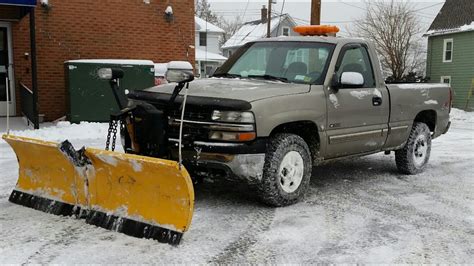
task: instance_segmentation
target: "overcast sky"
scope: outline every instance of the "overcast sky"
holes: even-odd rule
[[[367,0],[322,0],[322,23],[336,25],[340,27],[342,36],[346,35],[351,28],[351,23],[365,14]],[[208,0],[211,5],[211,9],[227,19],[231,19],[238,15],[244,16],[244,21],[248,21],[260,18],[260,10],[263,5],[267,5],[268,0]],[[273,11],[277,13],[281,12],[283,7],[283,13],[288,13],[294,18],[297,23],[304,24],[309,24],[311,0],[276,0],[277,3],[273,5]],[[445,1],[443,0],[404,0],[411,3],[416,11],[420,20],[422,29],[426,31]]]

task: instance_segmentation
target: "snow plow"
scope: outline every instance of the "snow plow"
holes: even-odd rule
[[[123,71],[112,69],[100,69],[98,73],[99,77],[110,80],[115,97],[121,110],[119,114],[111,115],[110,127],[105,150],[85,148],[76,151],[69,141],[58,143],[4,134],[3,139],[10,145],[16,154],[19,165],[19,178],[16,186],[9,198],[10,202],[57,215],[74,216],[84,219],[87,223],[136,237],[156,239],[160,242],[176,245],[180,243],[183,233],[188,230],[192,219],[194,204],[194,193],[192,180],[181,162],[136,154],[114,152],[118,118],[121,128],[126,126],[125,116],[129,117],[132,111],[123,105],[123,98],[118,89],[118,79],[123,76]],[[181,91],[187,82],[194,78],[191,72],[177,72],[188,76],[182,81],[178,82],[177,90]]]

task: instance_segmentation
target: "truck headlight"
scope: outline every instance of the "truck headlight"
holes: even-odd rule
[[[253,123],[255,122],[255,118],[253,113],[251,112],[228,111],[224,111],[215,110],[212,114],[212,121],[229,122],[249,123]]]

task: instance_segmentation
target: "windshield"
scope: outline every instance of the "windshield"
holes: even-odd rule
[[[334,48],[333,44],[313,42],[280,42],[270,41],[268,42],[260,42],[250,43],[239,49],[237,53],[226,62],[214,75],[220,77],[259,78],[277,80],[285,82],[303,83],[310,84],[323,84],[329,61]]]

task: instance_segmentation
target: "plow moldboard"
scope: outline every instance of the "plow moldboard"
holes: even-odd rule
[[[83,166],[79,166],[61,151],[58,143],[20,137],[4,135],[3,139],[8,142],[17,155],[19,166],[19,178],[15,189],[10,196],[11,202],[58,215],[75,215],[85,219],[88,223],[136,237],[150,238],[172,244],[178,244],[183,233],[189,229],[192,217],[194,204],[194,193],[191,179],[184,168],[180,168],[176,162],[166,160],[94,149],[86,149],[84,153],[87,163]]]

